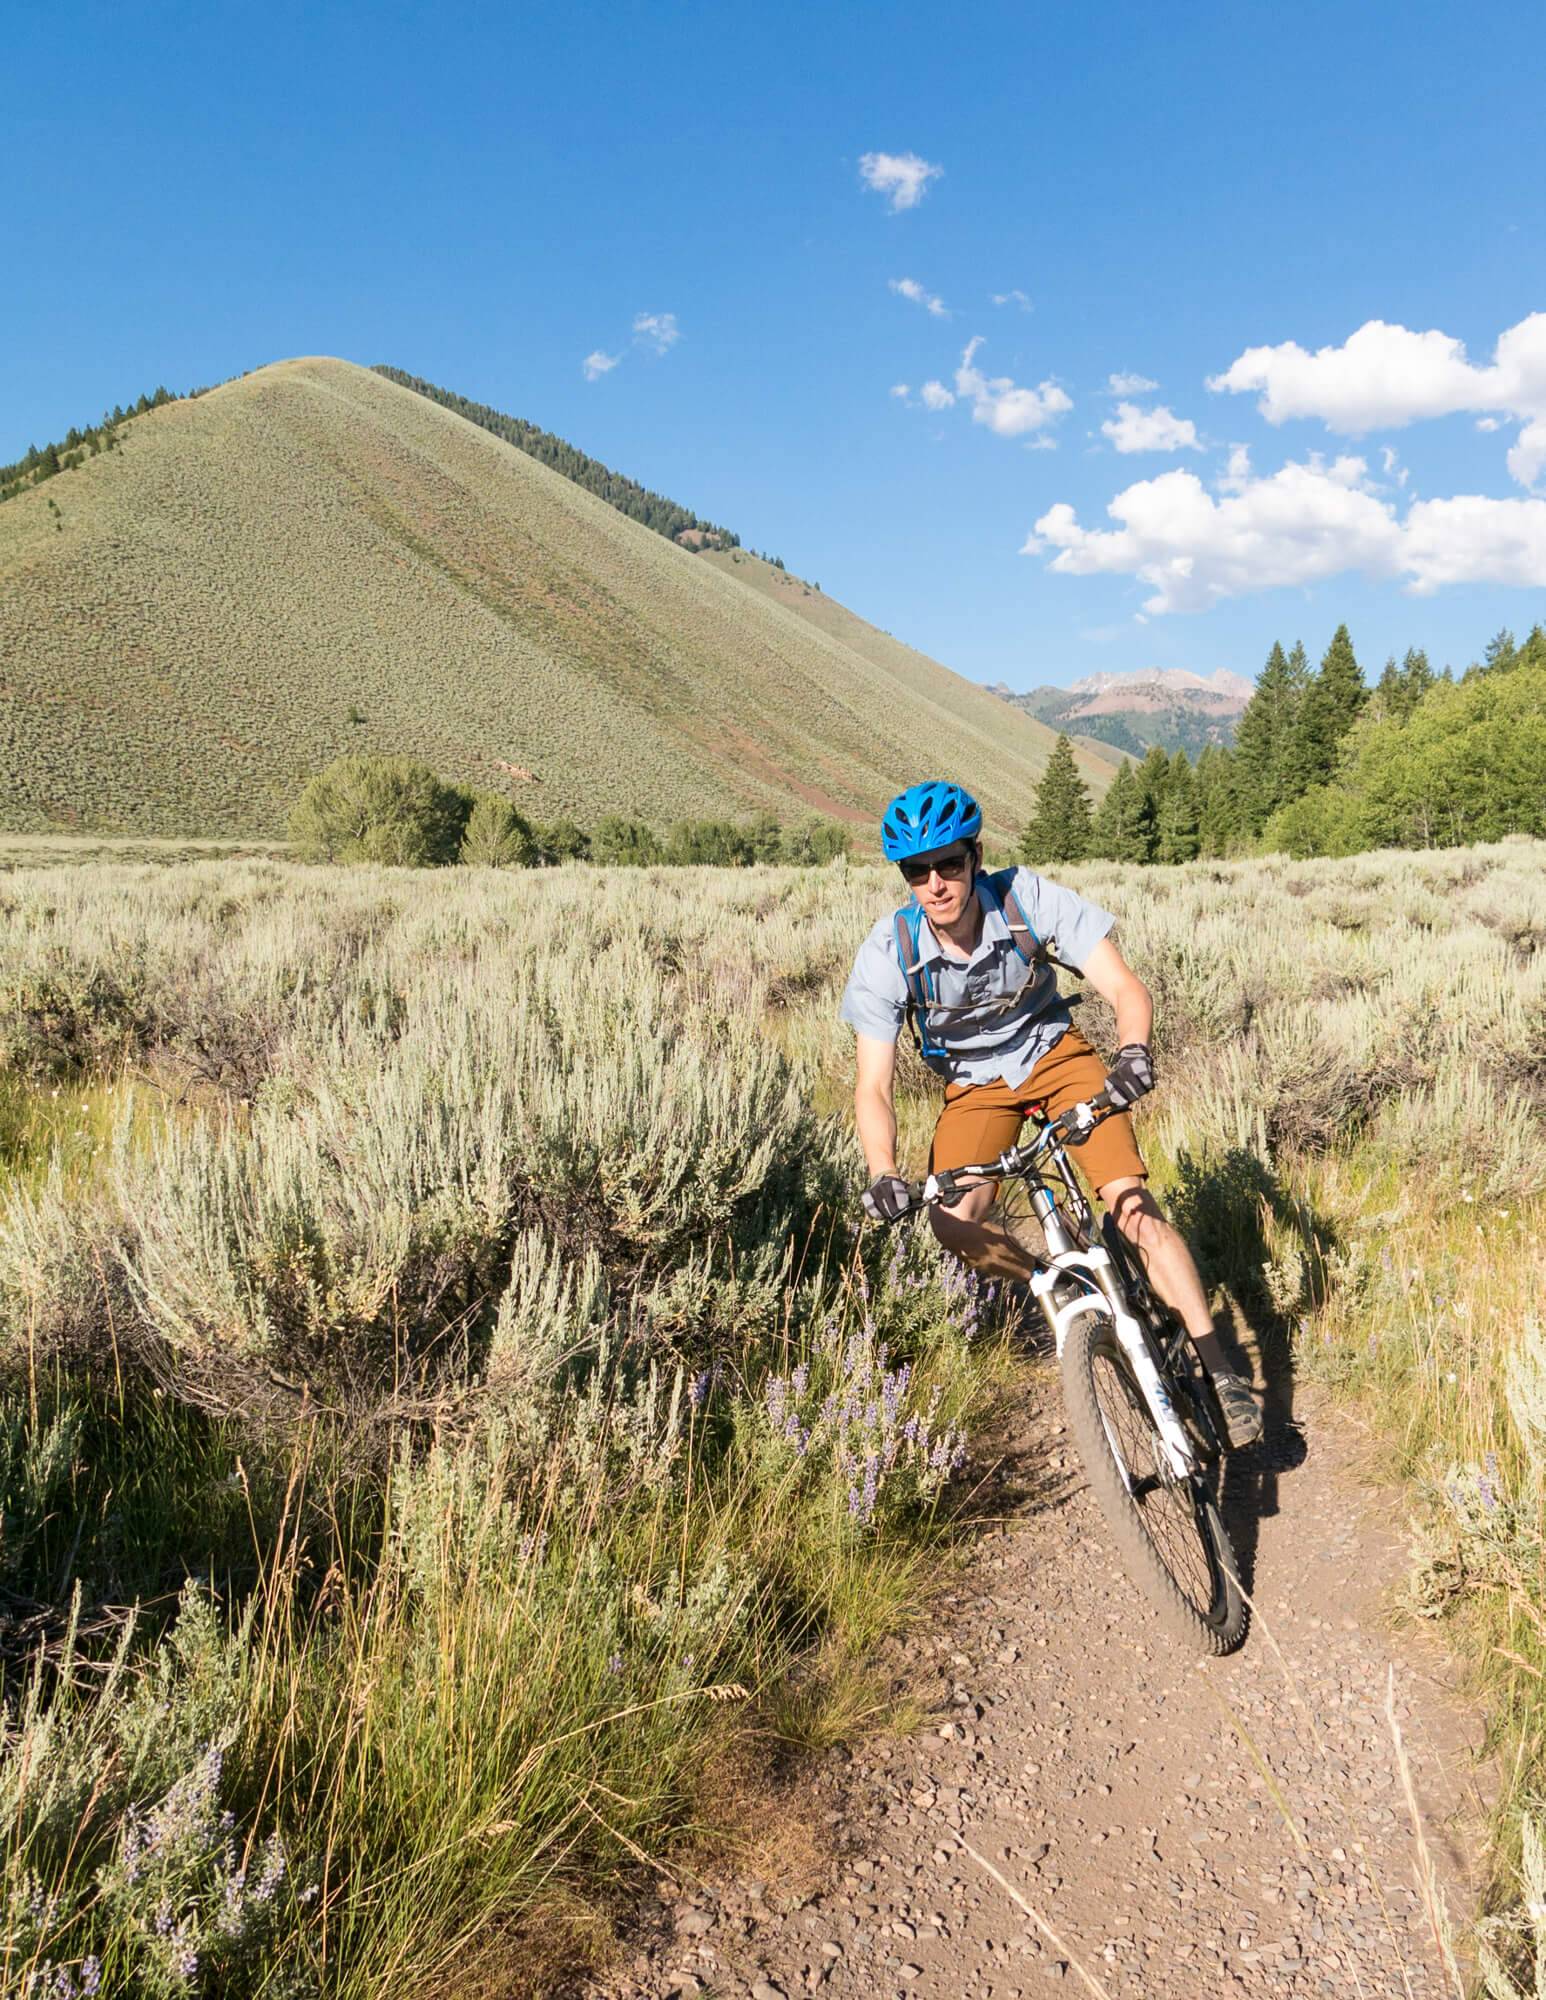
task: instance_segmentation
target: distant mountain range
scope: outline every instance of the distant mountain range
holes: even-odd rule
[[[989,690],[1053,729],[1066,732],[1073,738],[1111,746],[1140,758],[1156,743],[1170,751],[1183,748],[1193,758],[1210,744],[1232,745],[1235,726],[1254,692],[1253,681],[1222,668],[1205,677],[1180,669],[1150,668],[1121,673],[1097,673],[1064,688],[1045,686],[1016,694],[1001,682]]]

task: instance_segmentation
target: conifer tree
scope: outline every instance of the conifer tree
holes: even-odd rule
[[[1089,792],[1078,771],[1068,735],[1060,733],[1038,787],[1033,812],[1024,829],[1020,845],[1020,858],[1032,866],[1078,862],[1090,853],[1092,818]]]
[[[1279,642],[1274,642],[1253,694],[1236,727],[1234,758],[1238,804],[1245,834],[1255,835],[1278,803],[1288,747],[1295,725],[1295,703],[1290,664]]]
[[[1220,858],[1237,852],[1245,844],[1237,791],[1237,763],[1231,753],[1219,745],[1209,744],[1201,753],[1194,774],[1198,806],[1198,831],[1199,853],[1210,858]]]
[[[1296,739],[1297,752],[1293,796],[1298,796],[1313,785],[1330,781],[1340,749],[1369,696],[1345,624],[1340,624],[1322,660],[1319,672],[1310,682],[1301,701]]]
[[[1183,750],[1177,750],[1170,762],[1167,786],[1158,804],[1155,825],[1155,859],[1162,864],[1178,864],[1194,859],[1199,851],[1199,803],[1193,770]]]

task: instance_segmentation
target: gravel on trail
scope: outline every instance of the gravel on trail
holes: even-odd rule
[[[1447,1683],[1446,1660],[1428,1631],[1392,1631],[1386,1612],[1405,1565],[1398,1514],[1358,1480],[1349,1422],[1314,1398],[1294,1426],[1271,1412],[1265,1442],[1231,1460],[1226,1509],[1258,1611],[1244,1648],[1232,1658],[1202,1663],[1170,1642],[1118,1566],[1063,1420],[1054,1374],[1043,1369],[1035,1401],[1008,1446],[1009,1502],[924,1624],[892,1649],[896,1686],[927,1709],[920,1731],[824,1758],[800,1801],[827,1854],[816,1880],[660,1879],[622,1963],[581,1989],[596,2000],[787,2000],[817,1992],[841,2000],[1035,2000],[1052,1993],[1195,2000],[1216,1994],[1457,2000],[1435,1937],[1424,1872],[1458,1918],[1475,1902],[1469,1853],[1486,1819],[1480,1718]]]

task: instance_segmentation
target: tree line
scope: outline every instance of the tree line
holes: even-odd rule
[[[741,546],[738,535],[700,517],[675,502],[595,460],[561,438],[525,420],[515,418],[391,366],[378,363],[373,372],[452,411],[526,453],[602,499],[622,513],[672,540],[685,531],[697,531],[727,547]]]
[[[121,428],[134,417],[183,397],[159,385],[153,393],[143,394],[127,408],[117,403],[97,424],[81,428],[72,426],[63,439],[39,447],[33,443],[19,460],[0,466],[0,504],[63,472],[73,470],[89,458],[119,447]]]
[[[1096,808],[1077,770],[1068,736],[1059,736],[1022,837],[1021,857],[1037,866],[1103,858],[1142,866],[1283,851],[1295,857],[1350,854],[1374,848],[1454,846],[1521,833],[1546,835],[1546,631],[1537,625],[1521,645],[1505,630],[1461,677],[1435,671],[1421,648],[1389,661],[1372,689],[1365,680],[1346,625],[1339,626],[1318,668],[1312,671],[1303,645],[1273,645],[1237,731],[1233,749],[1209,745],[1196,760],[1155,747],[1140,762],[1124,764]]]
[[[318,862],[365,862],[401,866],[473,865],[525,869],[581,859],[609,865],[821,865],[848,852],[848,834],[833,822],[814,817],[785,827],[769,812],[747,821],[708,818],[680,820],[662,831],[624,816],[604,816],[588,831],[567,818],[544,825],[526,818],[508,798],[449,783],[422,762],[398,756],[341,756],[306,784],[289,817],[289,839],[300,859]]]

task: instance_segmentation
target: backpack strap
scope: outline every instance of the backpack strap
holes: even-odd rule
[[[894,913],[894,930],[898,962],[908,989],[907,1021],[914,1043],[926,1064],[942,1072],[949,1066],[948,1052],[930,1039],[928,1032],[928,1012],[938,999],[937,975],[932,963],[924,960],[921,953],[921,929],[923,914],[918,905],[911,900]]]
[[[1008,925],[1012,945],[1023,962],[1034,970],[1049,957],[1049,953],[1025,913],[1013,886],[1016,870],[1011,868],[980,876],[977,885],[979,896],[999,910]]]

